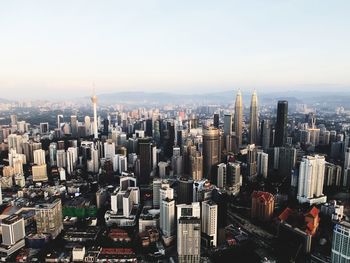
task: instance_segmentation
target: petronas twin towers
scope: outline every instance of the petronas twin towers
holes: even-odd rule
[[[251,98],[250,112],[249,125],[249,139],[248,139],[250,144],[254,144],[258,143],[258,129],[259,125],[258,104],[258,100],[257,96],[256,91],[254,91]],[[243,104],[242,95],[240,90],[238,90],[236,97],[235,103],[234,122],[234,130],[236,137],[237,142],[237,146],[240,147],[242,144],[243,122]]]

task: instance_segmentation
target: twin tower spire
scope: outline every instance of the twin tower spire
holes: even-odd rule
[[[254,144],[258,143],[258,129],[259,125],[258,106],[258,100],[256,91],[254,89],[254,91],[251,98],[250,113],[249,124],[249,136],[248,140],[250,144]],[[239,89],[237,93],[235,102],[234,123],[234,130],[236,137],[237,142],[237,146],[240,147],[242,144],[243,122],[243,102],[241,90]]]

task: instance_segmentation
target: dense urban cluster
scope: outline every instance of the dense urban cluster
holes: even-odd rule
[[[37,110],[40,105],[2,105],[0,133],[1,233],[0,260],[4,262],[317,262],[350,263],[349,187],[350,183],[350,117],[343,107],[327,108],[322,104],[309,108],[305,105],[292,105],[286,100],[277,100],[268,105],[258,105],[258,95],[254,90],[248,107],[244,106],[242,93],[238,90],[235,101],[229,105],[198,105],[194,106],[164,105],[158,108],[146,106],[99,106],[97,96],[92,96],[89,110],[80,110],[79,106],[69,105],[76,114],[66,115],[67,109]],[[46,118],[54,113],[54,123]],[[37,114],[29,114],[33,109]]]

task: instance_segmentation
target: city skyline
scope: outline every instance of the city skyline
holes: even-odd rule
[[[0,55],[2,62],[0,69],[0,89],[7,90],[5,98],[51,98],[67,91],[73,96],[91,92],[91,82],[96,82],[98,93],[148,90],[154,92],[209,92],[215,89],[220,91],[240,88],[260,91],[276,91],[280,89],[299,90],[307,89],[314,90],[331,90],[345,91],[350,85],[350,79],[346,71],[350,60],[348,49],[350,41],[347,32],[350,21],[346,13],[350,4],[345,1],[338,1],[332,5],[320,2],[316,5],[311,1],[258,2],[224,1],[219,4],[206,1],[169,3],[136,1],[138,8],[131,4],[118,1],[99,3],[87,1],[70,3],[63,1],[55,2],[21,3],[13,1],[1,4],[0,17],[0,29],[3,35],[0,45]],[[25,94],[29,88],[31,94]]]

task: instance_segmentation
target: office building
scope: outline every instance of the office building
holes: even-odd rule
[[[35,218],[37,229],[37,233],[50,234],[53,239],[57,237],[63,229],[62,203],[60,199],[54,199],[54,200],[44,203],[39,204],[35,206]]]
[[[177,193],[177,203],[180,204],[185,204],[192,203],[193,199],[193,180],[186,178],[183,177],[179,179]]]
[[[257,173],[258,175],[264,177],[262,178],[267,178],[268,172],[268,161],[269,157],[268,154],[261,151],[258,151],[257,154]]]
[[[202,225],[201,223],[202,229],[202,233],[204,233],[205,234],[201,237],[206,241],[208,247],[217,246],[217,226],[218,208],[217,204],[210,200],[206,201],[203,201],[202,204]]]
[[[213,121],[213,125],[215,128],[219,128],[220,121],[219,116],[218,112],[217,114],[216,112],[214,115]]]
[[[177,249],[179,262],[184,263],[190,262],[195,263],[199,263],[200,261],[201,232],[200,207],[199,203],[194,203],[187,205],[177,205]]]
[[[194,153],[196,154],[190,156],[190,178],[191,176],[193,180],[201,180],[203,177],[203,156],[198,152]]]
[[[276,132],[275,139],[275,146],[280,147],[285,145],[287,140],[288,133],[287,132],[288,110],[288,101],[278,101],[277,110],[277,119],[275,128]]]
[[[219,130],[215,128],[209,128],[203,130],[203,177],[211,181],[215,178],[216,170],[216,166],[220,163],[221,159],[220,134]]]
[[[25,238],[25,230],[24,219],[20,216],[16,215],[12,215],[3,219],[1,224],[2,238],[2,244],[9,246],[11,246],[15,244],[19,241]]]
[[[139,148],[139,152],[140,168],[139,183],[142,184],[148,184],[149,182],[150,175],[152,171],[152,147],[151,138],[140,138],[139,140],[138,138]]]
[[[343,187],[349,187],[350,185],[350,149],[348,146],[345,150],[344,165],[344,169],[343,174],[344,172],[343,179]]]
[[[331,257],[331,262],[334,263],[349,263],[350,261],[350,245],[349,247],[350,241],[350,223],[345,221],[343,221],[334,226],[332,242]]]
[[[161,198],[160,213],[160,229],[162,230],[163,236],[169,238],[175,235],[175,201],[173,198],[173,189],[171,188],[167,188],[165,193],[165,197]]]
[[[266,151],[270,146],[271,142],[271,125],[269,120],[264,119],[261,123],[261,144],[262,148]]]
[[[15,214],[2,219],[1,227],[2,239],[2,244],[0,247],[0,253],[3,253],[2,256],[5,255],[7,257],[11,255],[20,249],[25,246],[25,225],[23,217]],[[8,260],[7,258],[6,263]]]
[[[57,161],[57,143],[53,143],[55,142],[51,143],[50,142],[49,148],[49,152],[50,166],[56,166],[57,162],[56,159]]]

